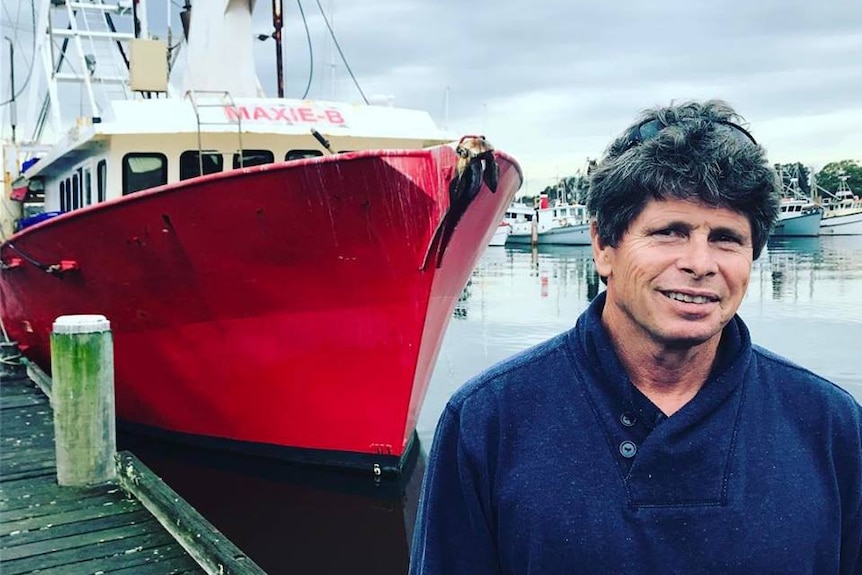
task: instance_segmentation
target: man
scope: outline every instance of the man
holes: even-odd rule
[[[711,101],[653,109],[612,143],[591,175],[588,206],[593,219],[591,232],[596,268],[606,285],[571,330],[489,369],[456,392],[442,414],[429,458],[412,550],[411,571],[414,575],[632,574],[862,574],[862,408],[849,394],[819,376],[751,343],[748,329],[736,313],[748,287],[752,262],[760,255],[778,212],[779,183],[762,150],[727,103]]]

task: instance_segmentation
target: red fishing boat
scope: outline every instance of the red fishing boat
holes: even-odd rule
[[[207,83],[187,82],[181,96],[173,97],[166,78],[128,84],[129,99],[98,100],[98,67],[83,80],[91,111],[22,174],[12,193],[17,200],[43,203],[43,212],[22,223],[24,227],[0,246],[0,310],[6,332],[32,361],[50,372],[50,331],[60,315],[94,313],[109,318],[114,336],[117,417],[121,426],[210,445],[296,460],[379,471],[399,470],[414,442],[416,422],[449,318],[460,292],[522,181],[518,163],[477,135],[454,140],[436,127],[426,113],[389,107],[263,97],[243,76],[196,73],[213,67],[206,37],[242,43],[247,36],[233,29],[251,26],[248,4],[209,0],[195,5],[187,46],[189,70]],[[155,40],[131,37],[130,55],[159,62],[164,53]],[[84,36],[83,26],[66,23],[66,28]],[[62,3],[46,0],[43,11]],[[247,50],[237,45],[232,58]]]

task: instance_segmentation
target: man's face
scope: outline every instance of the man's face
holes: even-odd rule
[[[712,207],[698,202],[678,200],[650,200],[640,214],[631,224],[616,247],[600,245],[593,226],[593,250],[598,272],[607,279],[607,298],[603,318],[609,329],[618,337],[635,338],[644,343],[652,342],[663,348],[691,347],[720,337],[721,331],[737,311],[747,290],[753,258],[751,225],[745,216],[729,209]]]

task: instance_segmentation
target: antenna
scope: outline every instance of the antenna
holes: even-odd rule
[[[10,109],[11,131],[11,140],[14,145],[16,142],[16,133],[17,117],[16,102],[15,85],[14,62],[14,42],[7,36],[3,36],[9,42],[10,58]]]
[[[273,20],[274,31],[272,36],[275,42],[276,60],[277,94],[279,98],[284,98],[284,92],[283,63],[282,47],[283,5],[283,0],[272,0]]]

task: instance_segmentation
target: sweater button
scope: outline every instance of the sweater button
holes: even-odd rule
[[[625,412],[620,417],[620,421],[624,427],[633,427],[636,423],[636,416],[629,412]]]
[[[637,451],[637,447],[634,442],[628,441],[624,441],[619,445],[619,450],[621,454],[624,458],[630,458],[634,457]]]

